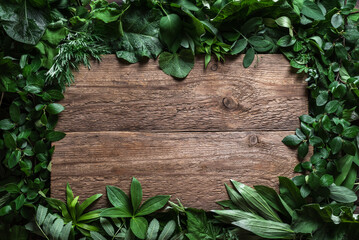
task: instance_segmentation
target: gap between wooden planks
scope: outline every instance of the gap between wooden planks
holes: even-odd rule
[[[55,151],[52,162],[51,191],[52,197],[64,199],[66,182],[70,183],[74,191],[83,200],[96,192],[105,194],[105,185],[115,185],[128,192],[131,177],[137,177],[142,184],[145,198],[159,194],[171,194],[174,201],[178,197],[185,206],[209,209],[219,208],[214,202],[227,198],[223,184],[231,178],[250,185],[266,184],[273,187],[277,186],[277,176],[293,177],[292,170],[298,162],[295,151],[284,146],[280,141],[287,135],[292,134],[299,125],[298,116],[307,113],[308,106],[306,86],[303,77],[293,72],[287,60],[281,55],[258,55],[258,62],[245,70],[242,66],[243,56],[227,59],[225,64],[211,62],[207,69],[203,69],[203,60],[198,58],[193,70],[186,79],[178,81],[164,74],[158,67],[158,63],[152,60],[142,63],[130,65],[118,61],[114,55],[105,56],[101,64],[93,63],[90,72],[83,67],[75,74],[76,84],[67,89],[65,99],[61,102],[67,109],[61,114],[57,130],[67,132],[66,138],[55,144]],[[109,206],[105,196],[95,205],[99,207]]]

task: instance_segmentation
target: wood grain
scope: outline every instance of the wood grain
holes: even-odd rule
[[[301,76],[293,73],[288,61],[281,55],[260,55],[257,65],[246,69],[242,68],[242,57],[227,59],[225,64],[212,63],[205,71],[202,58],[197,61],[194,69],[185,80],[179,81],[175,80],[158,69],[158,63],[152,60],[147,63],[129,65],[118,62],[114,55],[104,57],[102,64],[93,64],[91,71],[83,69],[76,76],[76,84],[67,90],[65,99],[62,103],[66,108],[60,119],[58,126],[59,130],[74,132],[103,131],[153,130],[158,131],[228,131],[251,130],[294,130],[298,125],[298,116],[307,112],[306,85]]]
[[[215,202],[226,198],[224,183],[234,179],[249,185],[262,184],[277,187],[277,176],[293,177],[292,170],[297,163],[296,151],[286,147],[280,142],[286,135],[291,134],[299,125],[298,116],[307,113],[307,102],[306,84],[301,76],[294,73],[286,59],[281,55],[259,55],[257,63],[246,70],[242,66],[243,56],[227,59],[225,64],[211,62],[207,69],[203,69],[203,60],[198,58],[193,70],[186,79],[179,81],[167,76],[159,69],[156,61],[151,60],[146,63],[130,65],[118,61],[114,55],[104,56],[102,64],[94,63],[90,71],[82,67],[76,75],[76,84],[67,89],[63,103],[67,109],[61,114],[57,130],[67,132],[66,138],[56,144],[52,163],[51,196],[64,199],[64,189],[67,182],[73,187],[75,194],[84,199],[95,193],[105,193],[105,185],[114,185],[128,191],[132,176],[138,178],[143,186],[145,198],[159,194],[171,194],[173,200],[180,198],[185,206],[209,209],[218,208]],[[108,206],[105,196],[97,203],[96,207]]]
[[[105,185],[116,185],[127,192],[132,177],[136,177],[142,184],[145,198],[159,194],[167,194],[172,195],[172,201],[179,197],[186,206],[209,209],[217,208],[215,202],[226,198],[224,183],[234,179],[250,185],[262,184],[277,187],[277,176],[293,177],[292,170],[297,163],[295,151],[289,149],[281,143],[281,139],[292,132],[282,131],[278,132],[228,132],[172,133],[120,132],[88,132],[68,133],[67,137],[55,145],[56,150],[52,169],[52,196],[64,199],[65,195],[64,188],[66,181],[70,183],[75,193],[81,195],[81,200],[95,193],[105,193]],[[97,206],[102,207],[106,206],[106,199],[104,196]]]

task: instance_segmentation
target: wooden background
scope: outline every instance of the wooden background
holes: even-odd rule
[[[273,187],[277,186],[277,176],[293,176],[292,170],[298,162],[295,151],[284,146],[280,141],[287,135],[292,134],[299,125],[298,116],[307,113],[308,106],[306,88],[303,77],[293,72],[287,60],[281,55],[259,55],[258,62],[247,69],[242,68],[242,56],[225,60],[225,64],[211,62],[205,71],[202,58],[197,59],[194,69],[185,80],[179,81],[163,73],[155,61],[130,65],[118,61],[114,55],[104,56],[102,64],[93,63],[91,72],[82,67],[76,75],[76,84],[66,90],[65,100],[61,102],[65,107],[65,111],[61,114],[57,130],[66,132],[67,136],[56,144],[52,164],[51,191],[52,197],[64,199],[66,182],[70,183],[74,191],[82,200],[96,193],[105,193],[105,185],[115,185],[128,192],[131,177],[137,177],[142,184],[145,198],[159,194],[172,194],[172,202],[178,197],[185,206],[209,209],[218,208],[215,202],[227,198],[223,183],[234,179],[250,185],[266,184]],[[97,203],[97,207],[106,206],[107,201],[105,196]]]

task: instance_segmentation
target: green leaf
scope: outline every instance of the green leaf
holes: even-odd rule
[[[331,198],[337,202],[344,203],[352,203],[356,201],[357,199],[355,192],[343,186],[340,186],[332,185],[329,187],[330,193],[330,198]]]
[[[298,150],[298,158],[300,159],[304,159],[307,154],[309,149],[308,142],[304,142],[300,144]]]
[[[308,185],[309,185],[311,189],[315,190],[319,188],[320,184],[320,178],[316,175],[318,174],[316,174],[312,172],[312,174],[311,172],[308,176]]]
[[[32,45],[36,45],[36,44],[44,34],[47,24],[47,20],[45,16],[45,11],[39,9],[35,9],[26,1],[22,1],[21,3],[13,4],[8,1],[0,3],[0,18],[2,21],[2,26],[9,37],[19,42]]]
[[[12,210],[11,206],[7,205],[1,208],[0,209],[0,217],[4,216],[10,213]]]
[[[46,138],[51,142],[59,141],[59,140],[63,139],[66,135],[65,133],[56,131],[52,131],[46,134]]]
[[[356,152],[356,147],[354,143],[346,140],[343,140],[343,145],[342,150],[343,148],[344,152],[350,155],[355,156]]]
[[[288,212],[285,206],[283,206],[283,204],[277,192],[273,189],[269,187],[260,185],[258,186],[254,186],[254,187],[258,194],[260,194],[271,207],[284,215],[288,216]]]
[[[301,117],[300,115],[300,120],[305,123],[311,124],[315,122],[315,119],[308,115],[302,115]]]
[[[71,221],[65,225],[62,230],[60,234],[60,240],[68,240],[69,238],[72,227],[72,221]]]
[[[81,204],[80,205],[78,209],[78,214],[79,216],[82,215],[83,212],[93,203],[101,197],[102,197],[102,194],[96,194],[88,198]]]
[[[316,105],[319,106],[323,106],[327,103],[328,99],[328,92],[326,91],[324,91],[320,93],[316,99]]]
[[[337,154],[342,148],[343,141],[341,137],[339,136],[338,136],[334,138],[329,142],[329,145],[333,154]]]
[[[337,13],[338,14],[334,14],[331,19],[331,23],[334,28],[339,28],[343,23],[343,18],[341,14]]]
[[[324,174],[320,179],[320,185],[323,187],[328,187],[332,184],[334,183],[334,179],[332,175],[326,174]]]
[[[109,200],[114,207],[122,208],[125,210],[131,215],[132,209],[132,208],[130,205],[130,201],[127,195],[120,189],[116,187],[112,186],[106,186],[107,196]]]
[[[238,226],[259,236],[263,238],[276,239],[294,239],[295,237],[295,232],[291,229],[289,225],[285,223],[281,223],[267,220],[251,219],[245,219],[247,220],[243,220],[237,221],[232,223],[233,225]]]
[[[243,59],[243,66],[244,68],[248,68],[252,63],[254,59],[255,55],[255,52],[253,48],[249,48],[246,53]]]
[[[292,26],[290,18],[286,17],[287,16],[284,16],[277,18],[275,21],[279,26],[287,28],[291,28]]]
[[[353,164],[353,156],[347,155],[343,156],[345,157],[341,157],[341,158],[336,160],[336,164],[340,174],[336,176],[335,181],[335,185],[342,185],[342,184],[345,180]]]
[[[285,137],[282,141],[285,145],[290,146],[297,146],[304,140],[301,140],[298,136],[294,135],[289,135]]]
[[[4,142],[6,147],[10,149],[16,149],[16,136],[14,134],[10,133],[6,133],[2,136],[4,137]]]
[[[241,195],[244,198],[248,205],[265,218],[274,221],[281,222],[281,220],[279,217],[268,204],[255,190],[241,183],[231,180],[232,183],[236,189]]]
[[[163,196],[159,195],[154,197],[153,197],[144,202],[143,204],[138,210],[136,214],[136,216],[142,216],[150,214],[164,207],[170,198],[170,196]]]
[[[90,231],[91,238],[94,240],[105,240],[107,239],[100,234],[100,233],[92,231]]]
[[[152,58],[156,58],[162,51],[162,46],[158,38],[159,30],[159,25],[162,15],[159,9],[153,9],[149,11],[143,10],[136,8],[129,8],[122,17],[123,35],[120,39],[118,43],[118,47],[119,51],[116,52],[117,57],[125,60],[131,63],[135,63],[139,61],[144,57]]]
[[[48,208],[45,207],[40,204],[39,204],[37,208],[36,215],[36,220],[39,225],[42,225],[44,221],[48,211]]]
[[[281,47],[288,47],[294,45],[296,41],[296,39],[291,37],[290,35],[287,35],[282,37],[277,41],[277,45]]]
[[[241,53],[246,47],[248,43],[246,39],[239,39],[241,40],[237,40],[233,45],[230,53],[233,55],[235,55]]]
[[[20,109],[17,104],[13,103],[12,103],[9,108],[10,117],[13,122],[18,123],[20,119]],[[0,129],[1,127],[1,120],[0,122]],[[8,128],[7,130],[9,130]]]
[[[280,195],[290,208],[294,209],[298,209],[299,208],[303,205],[305,204],[304,200],[301,195],[298,188],[295,185],[290,179],[283,177],[279,177],[279,181],[280,185],[279,187],[280,191]]]
[[[102,227],[109,236],[111,237],[115,235],[115,231],[112,225],[109,220],[108,220],[105,218],[101,217],[100,220],[101,225]]]
[[[93,16],[90,17],[93,19],[97,19],[103,21],[104,23],[108,23],[117,21],[119,17],[120,17],[122,12],[119,8],[118,5],[110,5],[103,7],[97,8],[96,9],[95,4],[91,4],[92,11],[89,13]]]
[[[158,233],[160,226],[160,225],[157,219],[154,218],[150,223],[148,228],[146,236],[146,240],[157,240]]]
[[[141,239],[145,239],[148,226],[148,223],[146,219],[142,217],[132,217],[130,221],[130,228],[132,232],[133,232],[135,236]]]
[[[311,18],[315,20],[325,20],[325,18],[321,10],[316,3],[311,1],[312,0],[305,0],[302,8],[301,13],[307,17]]]
[[[358,135],[359,131],[359,127],[357,126],[352,126],[348,127],[345,127],[342,133],[343,136],[349,138],[354,138]]]
[[[60,233],[61,233],[64,226],[64,222],[61,218],[57,218],[59,219],[56,219],[50,228],[50,232],[52,237],[53,235],[54,239],[58,239],[59,235],[60,237]]]
[[[166,44],[168,48],[172,53],[176,53],[180,45],[181,36],[182,28],[182,21],[180,17],[176,14],[170,14],[161,18],[160,23],[160,39]]]
[[[15,124],[13,123],[8,119],[4,119],[0,121],[0,129],[3,130],[9,130],[15,127]]]
[[[74,195],[70,185],[71,184],[67,183],[66,188],[66,202],[68,207],[69,207],[74,199]]]
[[[22,194],[20,195],[14,200],[15,204],[15,208],[17,211],[20,210],[21,207],[25,204],[26,200],[25,196]]]
[[[89,222],[97,219],[101,217],[101,212],[102,214],[103,209],[96,209],[98,210],[94,210],[86,213],[80,216],[77,220],[78,224],[80,222],[84,222],[88,221]],[[90,228],[89,230],[91,230]]]
[[[108,208],[101,212],[100,216],[102,217],[106,217],[115,218],[120,217],[122,218],[131,217],[133,216],[131,212],[130,214],[127,209],[120,207],[122,208],[116,207],[112,208]]]
[[[328,102],[325,107],[325,112],[329,114],[336,112],[339,106],[339,101],[337,100],[333,100],[329,102]]]
[[[54,103],[52,103],[48,105],[46,109],[48,113],[55,115],[56,115],[62,112],[65,108],[60,104]]]
[[[140,182],[135,178],[132,179],[132,180],[130,192],[131,197],[131,201],[133,209],[133,213],[135,214],[142,201],[142,188]]]
[[[169,240],[170,238],[173,234],[176,228],[176,222],[173,220],[172,220],[168,222],[163,229],[158,239],[159,240]]]
[[[336,43],[335,46],[335,52],[338,58],[339,57],[341,59],[346,60],[348,55],[348,53],[346,49],[345,48],[342,43]]]
[[[315,147],[319,147],[323,146],[323,140],[319,137],[315,136],[311,136],[313,137],[310,137],[309,141],[310,145],[314,146]]]
[[[181,50],[180,53],[174,53],[164,52],[160,55],[159,60],[159,65],[162,70],[167,74],[174,77],[179,78],[185,78],[189,73],[192,69],[194,65],[194,56],[191,50],[187,49],[183,50]]]

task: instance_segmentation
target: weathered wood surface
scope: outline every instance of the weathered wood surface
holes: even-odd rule
[[[273,187],[277,186],[277,176],[293,176],[292,170],[297,163],[296,151],[289,149],[280,142],[284,136],[292,133],[299,124],[298,116],[307,112],[306,85],[303,78],[292,72],[288,62],[280,55],[259,55],[259,63],[245,70],[242,66],[242,57],[229,59],[223,64],[211,63],[207,70],[203,70],[203,60],[197,61],[194,69],[185,80],[177,81],[160,71],[155,60],[142,64],[128,65],[117,61],[113,55],[105,57],[100,65],[94,64],[91,71],[82,68],[76,75],[76,84],[68,89],[63,103],[66,109],[60,116],[58,129],[67,132],[67,137],[54,145],[56,149],[53,158],[51,189],[51,196],[64,199],[66,182],[70,183],[75,193],[83,199],[95,193],[105,193],[105,185],[115,185],[127,191],[132,177],[138,178],[142,184],[145,198],[158,194],[171,194],[174,201],[177,197],[187,206],[208,209],[216,208],[215,201],[226,199],[224,183],[231,179],[235,179],[250,185],[266,184]],[[97,208],[106,206],[106,196],[97,203]]]
[[[66,113],[62,115],[57,129],[71,132],[102,131],[148,130],[169,131],[227,131],[250,130],[294,130],[298,125],[298,113],[306,112],[308,103],[304,100],[306,89],[301,77],[293,73],[289,63],[280,55],[260,55],[257,67],[243,68],[241,58],[227,59],[225,64],[212,63],[205,71],[202,61],[198,62],[192,72],[185,80],[176,81],[159,70],[158,63],[151,61],[147,63],[132,65],[120,64],[113,55],[106,57],[102,63],[93,65],[92,71],[82,71],[76,75],[76,85],[67,90],[65,101]]]

